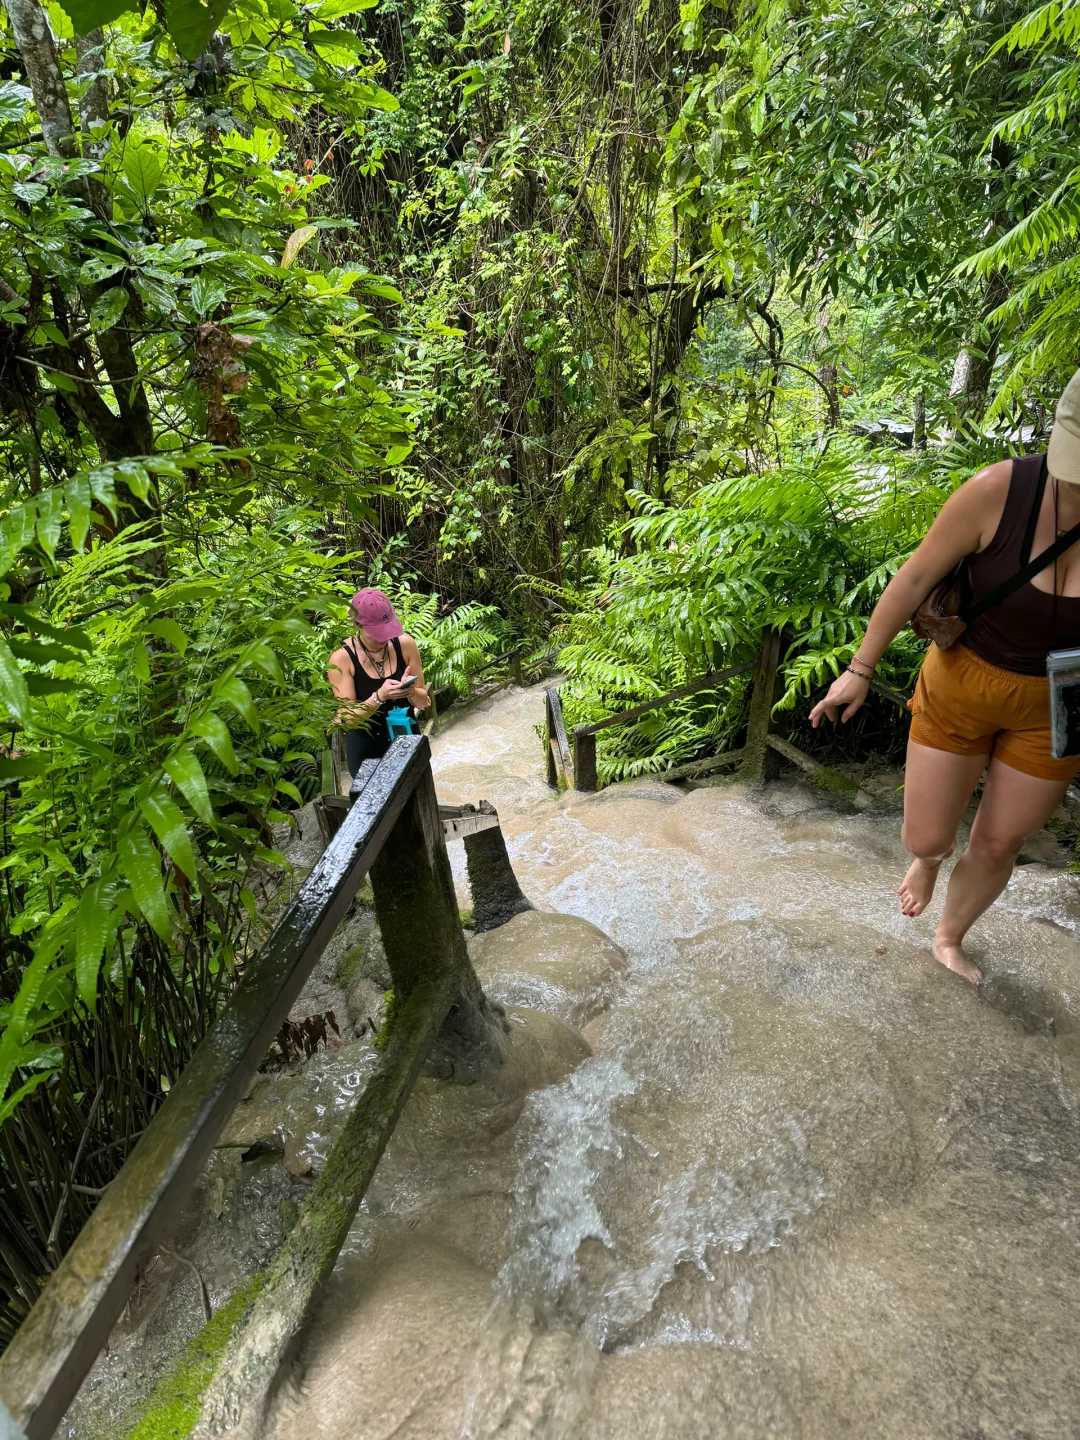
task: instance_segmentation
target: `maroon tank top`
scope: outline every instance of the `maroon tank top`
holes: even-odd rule
[[[1054,596],[1028,582],[974,620],[965,632],[961,642],[990,664],[1025,675],[1045,675],[1048,651],[1080,646],[1080,597]],[[1038,498],[1038,483],[1043,457],[1039,455],[1014,459],[1006,505],[993,539],[984,550],[968,558],[968,571],[974,602],[1017,574],[1032,557],[1024,551],[1032,510]]]

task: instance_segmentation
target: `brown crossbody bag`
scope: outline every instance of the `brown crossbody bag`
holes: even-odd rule
[[[1080,539],[1080,523],[1066,533],[1009,579],[1000,584],[976,602],[972,599],[967,556],[934,587],[912,616],[910,626],[921,639],[934,642],[942,651],[955,645],[971,623],[1031,580]],[[1047,480],[1047,466],[1044,456],[1021,553],[1030,557],[1036,527]]]

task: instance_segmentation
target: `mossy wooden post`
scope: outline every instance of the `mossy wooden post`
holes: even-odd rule
[[[771,718],[780,653],[781,636],[777,630],[766,631],[753,675],[746,740],[738,773],[740,779],[759,785],[766,779],[770,753],[767,741],[771,725]]]
[[[573,746],[574,766],[574,785],[577,790],[588,792],[596,792],[598,788],[596,746],[596,734],[588,727],[577,727],[574,732]]]
[[[509,658],[509,671],[511,680],[514,685],[518,687],[522,687],[524,683],[523,670],[523,661],[521,651],[514,651]]]
[[[505,1022],[487,1001],[469,959],[430,768],[420,780],[371,870],[376,912],[398,1007],[432,974],[448,964],[460,978],[459,991],[428,1059],[427,1071],[448,1078],[468,1082],[500,1066]]]
[[[506,923],[515,915],[534,908],[522,891],[511,864],[501,827],[495,826],[464,837],[467,869],[473,904],[473,927],[479,933],[492,930]],[[494,813],[488,802],[481,802],[480,812]]]

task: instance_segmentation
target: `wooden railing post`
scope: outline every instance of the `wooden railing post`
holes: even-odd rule
[[[508,922],[515,915],[534,908],[522,891],[511,864],[501,827],[495,826],[464,836],[464,843],[469,884],[473,902],[473,927],[477,934],[496,928]],[[488,802],[481,802],[482,813]]]
[[[574,733],[574,784],[576,789],[585,792],[595,792],[598,788],[596,738],[595,732],[587,727],[577,727]]]
[[[737,774],[740,779],[758,784],[765,780],[769,753],[767,740],[770,729],[780,651],[780,633],[774,629],[764,633],[761,649],[754,669],[746,739],[741,763]]]
[[[498,1011],[492,1009],[484,995],[468,955],[430,767],[420,779],[370,870],[376,914],[392,979],[396,1006],[404,1003],[418,987],[449,966],[460,978],[459,992],[430,1056],[427,1069],[443,1077],[471,1081],[500,1067],[505,1026]],[[414,740],[396,740],[395,745],[417,744]]]
[[[513,684],[519,687],[523,685],[524,681],[523,676],[523,664],[522,655],[520,650],[516,650],[509,656],[509,670],[511,679]]]
[[[553,715],[552,694],[551,690],[545,690],[545,715],[544,738],[546,762],[546,776],[547,784],[554,789],[558,789],[558,773],[555,758],[555,728]]]

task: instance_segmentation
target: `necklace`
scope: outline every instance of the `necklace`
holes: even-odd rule
[[[379,656],[370,651],[361,639],[361,647],[377,671],[380,680],[384,678],[389,657],[389,645],[385,643]]]

